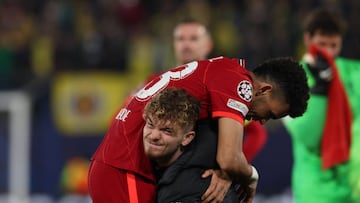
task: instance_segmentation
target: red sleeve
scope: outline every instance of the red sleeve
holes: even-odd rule
[[[267,133],[265,127],[258,122],[256,121],[251,121],[250,123],[246,125],[244,129],[245,135],[245,137],[243,145],[243,152],[249,163],[253,161],[256,156],[261,151],[265,144],[267,140]]]
[[[218,111],[217,112],[213,112],[212,116],[213,118],[220,117],[224,117],[231,118],[238,121],[239,122],[243,125],[244,125],[244,121],[245,121],[244,117],[242,117],[236,114],[226,112]]]
[[[248,71],[235,60],[225,59],[222,59],[213,61],[209,64],[207,73],[205,81],[207,83],[207,87],[209,91],[211,102],[211,107],[212,117],[229,117],[238,121],[243,124],[245,116],[249,110],[250,103],[252,98],[252,82],[249,75]]]

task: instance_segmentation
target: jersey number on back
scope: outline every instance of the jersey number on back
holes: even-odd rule
[[[178,71],[175,71],[171,70],[164,73],[160,76],[160,80],[155,83],[150,83],[145,86],[140,90],[139,90],[135,96],[136,99],[140,101],[144,101],[148,99],[155,94],[160,91],[167,87],[167,86],[171,80],[179,80],[184,78],[190,75],[196,70],[198,66],[198,63],[199,62],[195,61],[184,65],[177,68]]]

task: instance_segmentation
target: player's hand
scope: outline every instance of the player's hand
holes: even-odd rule
[[[252,167],[253,170],[252,175],[248,183],[240,185],[240,187],[236,190],[239,196],[239,197],[242,201],[242,203],[252,203],[254,199],[258,182],[258,178],[259,178],[257,170],[256,171],[255,167]]]
[[[242,187],[241,185],[237,190],[237,192],[239,196],[239,199],[243,200],[240,202],[245,203],[252,203],[254,199],[256,193],[256,189],[258,181],[257,180],[252,182],[246,186]]]
[[[203,194],[202,198],[202,202],[205,203],[220,203],[222,202],[232,183],[229,177],[228,177],[220,170],[216,170],[208,169],[210,170],[206,170],[202,175],[202,178],[206,178],[210,176],[211,176],[211,181],[209,186],[205,193]]]
[[[330,66],[330,61],[328,60],[333,60],[322,51],[319,50],[319,48],[312,47],[311,54],[310,53],[306,54],[304,59],[308,65],[309,69],[314,77],[316,84],[311,88],[311,92],[315,94],[327,95],[327,91],[330,83],[332,79],[332,70]]]

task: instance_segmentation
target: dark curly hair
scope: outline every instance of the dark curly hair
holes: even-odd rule
[[[305,111],[307,107],[307,102],[309,98],[309,87],[307,83],[307,78],[303,68],[302,68],[301,64],[290,57],[279,57],[277,58],[270,59],[259,65],[253,70],[253,72],[257,78],[264,81],[272,84],[274,90],[273,94],[279,96],[279,98],[284,98],[286,103],[289,104],[289,110],[288,114],[292,117],[298,117],[302,115]]]
[[[147,116],[152,115],[155,120],[170,121],[173,123],[177,123],[182,128],[186,130],[192,130],[199,115],[201,107],[200,106],[200,101],[196,98],[192,96],[182,89],[173,87],[169,87],[154,96],[147,104],[144,109],[144,118],[146,119]]]

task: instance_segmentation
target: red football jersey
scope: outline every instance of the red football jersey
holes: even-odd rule
[[[133,95],[119,112],[110,127],[104,139],[94,155],[95,159],[118,168],[131,171],[154,181],[154,178],[150,162],[144,154],[142,136],[143,127],[145,123],[142,116],[142,112],[144,107],[151,97],[160,91],[168,87],[176,87],[184,89],[190,94],[199,99],[201,103],[201,108],[200,119],[209,117],[229,117],[235,119],[243,124],[245,115],[247,114],[252,96],[252,81],[249,72],[245,69],[243,60],[233,59],[222,57],[192,62],[167,71],[156,77]]]

